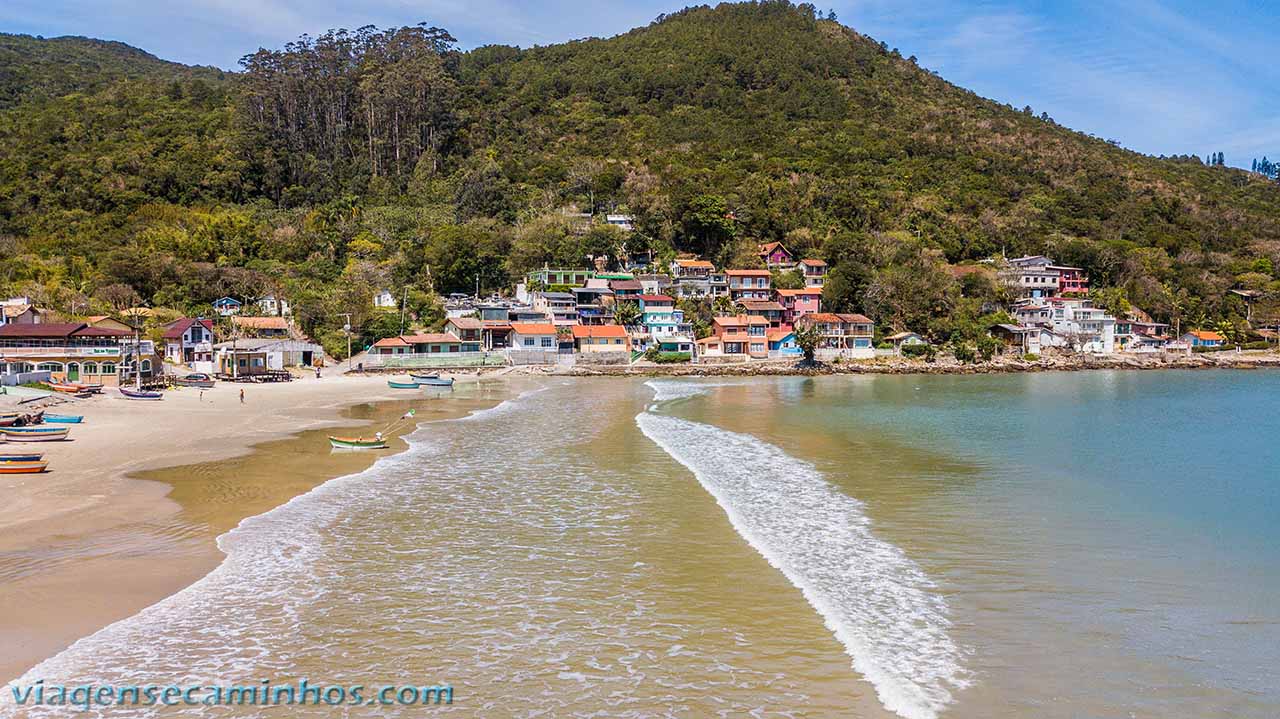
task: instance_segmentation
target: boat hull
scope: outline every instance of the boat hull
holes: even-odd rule
[[[131,390],[124,388],[118,388],[121,395],[130,400],[151,401],[158,401],[163,399],[163,394],[158,392],[151,392]]]
[[[443,388],[452,387],[454,383],[453,378],[436,378],[421,382],[422,386],[431,387],[438,387]]]
[[[80,424],[83,420],[83,416],[75,415],[68,415],[48,414],[46,413],[43,418],[43,421],[47,423],[70,424]]]
[[[439,375],[435,373],[427,374],[417,374],[411,373],[410,376],[415,382],[422,383],[426,383],[432,380],[438,379]]]
[[[13,463],[20,462],[37,462],[43,459],[43,453],[10,453],[6,454],[0,453],[0,463],[4,463],[9,462]]]
[[[46,471],[48,463],[43,461],[33,461],[31,462],[0,462],[0,475],[9,474],[22,474],[41,473]]]
[[[382,449],[387,448],[386,440],[363,438],[344,438],[329,436],[329,440],[332,448],[337,449]]]
[[[387,383],[389,388],[396,389],[416,389],[421,384],[417,382],[398,382],[389,380]]]
[[[70,430],[64,429],[49,430],[37,432],[31,431],[20,431],[20,429],[10,428],[1,428],[0,434],[7,442],[34,442],[57,441],[65,440]]]

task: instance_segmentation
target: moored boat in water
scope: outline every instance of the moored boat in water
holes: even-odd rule
[[[420,383],[422,386],[431,387],[444,388],[453,386],[454,382],[454,378],[440,378],[439,376],[424,380]]]
[[[387,383],[389,388],[396,389],[415,389],[421,385],[422,383],[415,381],[408,381],[408,382],[397,380],[388,380]]]
[[[331,447],[335,449],[384,449],[388,447],[385,441],[380,434],[372,438],[354,437],[342,437],[332,436],[328,437]]]
[[[420,383],[424,383],[430,380],[438,379],[439,375],[438,373],[410,373],[410,378],[415,381]]]

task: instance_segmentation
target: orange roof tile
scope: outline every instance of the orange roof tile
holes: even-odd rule
[[[574,325],[572,328],[572,333],[575,338],[625,338],[628,336],[624,327],[617,325]]]
[[[512,331],[518,334],[533,335],[549,334],[553,335],[557,333],[555,326],[549,323],[511,323]]]

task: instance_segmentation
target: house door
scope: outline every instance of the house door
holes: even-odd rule
[[[79,380],[80,376],[80,364],[73,362],[72,363],[68,363],[66,371],[66,380],[69,382],[75,382]]]

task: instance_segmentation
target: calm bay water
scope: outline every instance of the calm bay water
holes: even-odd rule
[[[1280,373],[1101,372],[1018,376],[783,378],[721,381],[559,380],[466,419],[424,424],[410,450],[248,521],[219,540],[228,560],[198,585],[78,643],[19,681],[241,684],[308,679],[329,684],[448,683],[456,688],[452,707],[337,709],[339,715],[699,717],[1272,717],[1280,713],[1280,429],[1272,398],[1280,396]],[[155,715],[281,716],[277,708],[155,710]],[[68,711],[17,709],[6,691],[0,716],[63,716]],[[294,707],[288,716],[334,716],[334,708]],[[111,708],[103,716],[143,716],[151,710]]]

